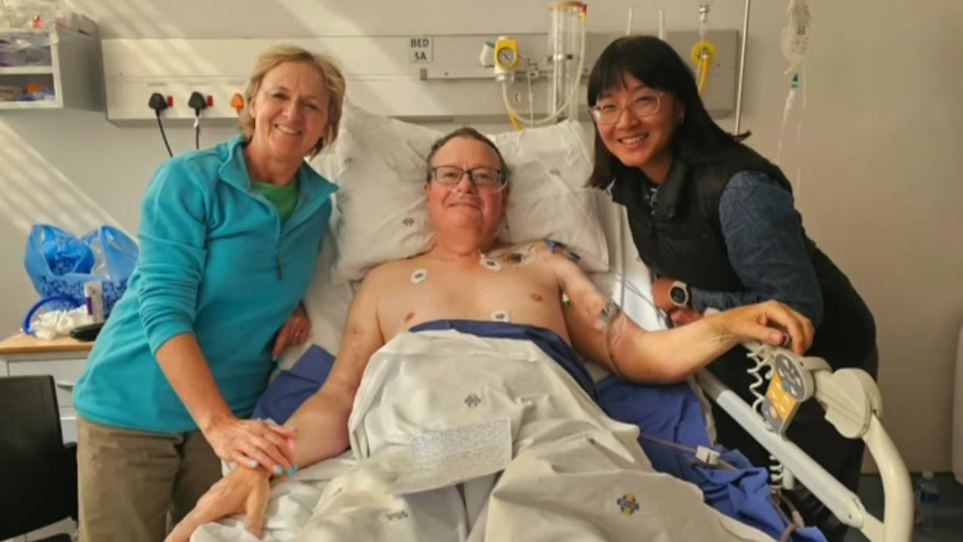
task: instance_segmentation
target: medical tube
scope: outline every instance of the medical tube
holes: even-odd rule
[[[577,113],[577,100],[567,100],[572,91],[572,84],[577,86],[578,80],[575,71],[577,67],[581,36],[580,16],[584,6],[582,2],[572,1],[560,1],[550,4],[551,29],[548,37],[549,63],[552,67],[552,78],[548,96],[549,111],[563,110],[558,117],[559,121],[575,117]]]
[[[565,113],[569,111],[577,111],[579,82],[580,75],[584,67],[586,41],[585,37],[586,21],[586,5],[576,2],[556,2],[552,6],[567,4],[580,5],[581,9],[575,12],[578,25],[578,52],[576,56],[577,68],[568,72],[573,81],[564,85],[568,90],[567,95],[563,92],[560,96],[562,100],[561,105],[554,107],[552,112],[545,117],[537,120],[529,120],[515,111],[508,95],[508,84],[505,80],[501,84],[503,101],[506,109],[517,121],[529,126],[544,126],[565,120]],[[556,70],[555,77],[562,77]],[[554,40],[550,37],[550,49]],[[552,61],[550,52],[548,61]],[[553,16],[556,11],[552,9]]]

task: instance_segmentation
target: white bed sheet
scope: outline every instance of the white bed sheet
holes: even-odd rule
[[[507,535],[538,542],[572,535],[581,540],[713,540],[766,542],[769,537],[707,506],[698,487],[657,472],[637,444],[638,427],[610,419],[556,361],[534,344],[507,339],[483,338],[450,330],[399,335],[377,352],[368,365],[349,424],[353,451],[308,469],[275,488],[270,503],[264,541],[295,540],[313,542],[354,538],[366,540],[475,541],[505,540]],[[428,432],[488,423],[503,419],[510,423],[510,435],[483,438],[482,446],[508,446],[507,462],[482,472],[463,487],[454,485],[464,480],[465,458],[459,459],[443,476],[413,495],[392,495],[391,488],[407,470],[410,440]],[[204,526],[193,535],[192,542],[243,542],[252,539],[238,517]],[[464,434],[456,439],[432,443],[432,450],[461,444]],[[432,460],[432,479],[441,476]],[[505,469],[497,479],[485,474]],[[452,359],[458,361],[459,371],[451,371]],[[466,403],[464,397],[476,397],[475,403]]]

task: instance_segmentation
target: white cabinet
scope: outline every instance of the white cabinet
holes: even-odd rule
[[[66,29],[59,29],[51,31],[0,31],[0,110],[69,109],[103,111],[104,105],[103,72],[99,41],[96,37]],[[44,96],[49,99],[29,100],[20,99],[26,94]]]
[[[51,375],[55,382],[64,443],[77,441],[76,414],[73,408],[71,389],[83,370],[86,358],[93,343],[81,343],[69,338],[61,338],[51,341],[43,341],[27,336],[19,335],[0,341],[0,376]],[[24,536],[3,542],[32,542],[60,533],[73,533],[76,528],[75,523],[68,518],[57,523]]]

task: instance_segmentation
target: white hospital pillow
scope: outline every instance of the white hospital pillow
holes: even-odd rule
[[[339,136],[334,144],[311,162],[321,174],[339,185],[336,197],[340,217],[336,234],[337,254],[331,270],[332,281],[341,282],[359,281],[372,268],[387,261],[410,257],[430,248],[433,240],[423,193],[427,164],[426,160],[431,144],[444,135],[442,131],[373,114],[346,103]],[[500,241],[518,243],[550,238],[570,246],[582,259],[580,263],[589,272],[608,270],[608,248],[598,217],[597,192],[584,186],[591,170],[591,161],[584,133],[575,121],[547,127],[490,135],[505,157],[511,171],[509,204],[506,210],[507,227],[499,233]]]
[[[506,217],[507,227],[500,232],[499,239],[507,243],[521,243],[539,239],[550,238],[568,245],[582,258],[581,265],[588,272],[608,271],[609,257],[606,238],[599,218],[598,191],[585,186],[592,170],[592,161],[584,131],[576,121],[566,121],[555,125],[488,135],[501,151],[511,170],[510,193]]]
[[[425,159],[433,142],[443,134],[428,128],[368,113],[346,103],[339,134],[334,144],[311,162],[324,177],[340,185],[335,197],[340,216],[336,235],[337,255],[331,270],[333,281],[344,282],[361,280],[370,269],[383,262],[409,257],[430,248],[433,240],[423,193],[426,170]]]

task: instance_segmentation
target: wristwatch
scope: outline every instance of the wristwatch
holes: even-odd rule
[[[669,293],[669,298],[674,305],[681,308],[689,307],[691,302],[689,289],[686,283],[680,281],[676,281],[670,286]]]

